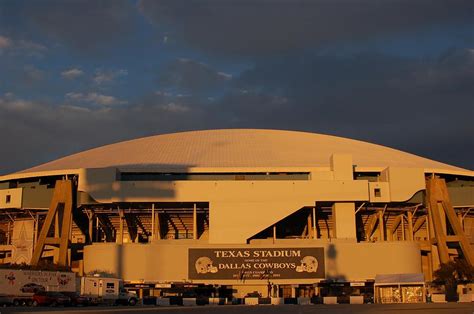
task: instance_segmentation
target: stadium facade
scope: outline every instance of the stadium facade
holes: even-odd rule
[[[328,285],[335,289],[345,285],[364,289],[379,276],[421,274],[425,281],[430,281],[440,264],[456,258],[463,258],[473,265],[474,220],[474,172],[378,145],[333,136],[291,131],[239,129],[186,132],[154,136],[108,145],[62,158],[33,168],[0,177],[0,263],[38,263],[44,259],[70,266],[79,273],[107,272],[124,279],[129,284],[152,291],[183,285],[201,285],[226,287],[237,297],[253,291],[266,295],[268,289],[277,290],[280,296],[311,295]]]

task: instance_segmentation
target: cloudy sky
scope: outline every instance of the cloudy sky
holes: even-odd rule
[[[0,0],[0,174],[9,173],[90,148],[133,138],[179,131],[221,128],[265,128],[297,130],[329,134],[373,142],[474,170],[474,1],[403,0],[220,0],[204,1],[186,0],[34,1]]]

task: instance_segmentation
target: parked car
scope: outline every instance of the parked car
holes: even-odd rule
[[[260,298],[262,297],[261,293],[260,293],[257,291],[252,291],[254,292],[250,292],[245,295],[245,298]]]
[[[41,285],[34,283],[28,283],[24,285],[20,289],[20,291],[24,293],[36,293],[39,291],[45,291],[45,287]]]
[[[57,292],[44,291],[40,291],[33,295],[33,300],[32,305],[35,306],[48,306],[67,305],[71,304],[71,298],[61,293]]]
[[[92,298],[80,295],[78,292],[62,292],[60,293],[70,298],[71,299],[70,304],[72,306],[88,306],[93,304]]]

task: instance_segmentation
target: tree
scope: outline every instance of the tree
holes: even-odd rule
[[[447,301],[457,301],[457,284],[462,283],[470,282],[474,281],[474,267],[469,264],[466,260],[462,259],[456,259],[458,260],[451,261],[445,264],[441,264],[439,269],[434,272],[435,282],[440,283],[445,285],[446,291],[446,297]]]
[[[86,274],[88,276],[93,276],[98,275],[99,277],[110,278],[117,278],[117,275],[109,271],[96,269],[91,271]]]
[[[0,265],[0,268],[5,269],[12,269],[31,270],[52,271],[71,271],[71,268],[68,266],[60,266],[56,264],[55,264],[51,261],[46,260],[42,260],[37,264],[39,265],[32,265],[24,263],[18,264],[4,264]]]

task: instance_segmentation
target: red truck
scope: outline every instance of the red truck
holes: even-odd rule
[[[71,305],[71,298],[63,294],[58,292],[46,291],[40,291],[36,293],[35,293],[32,298],[32,306],[54,306],[61,305],[65,306],[67,305]]]

